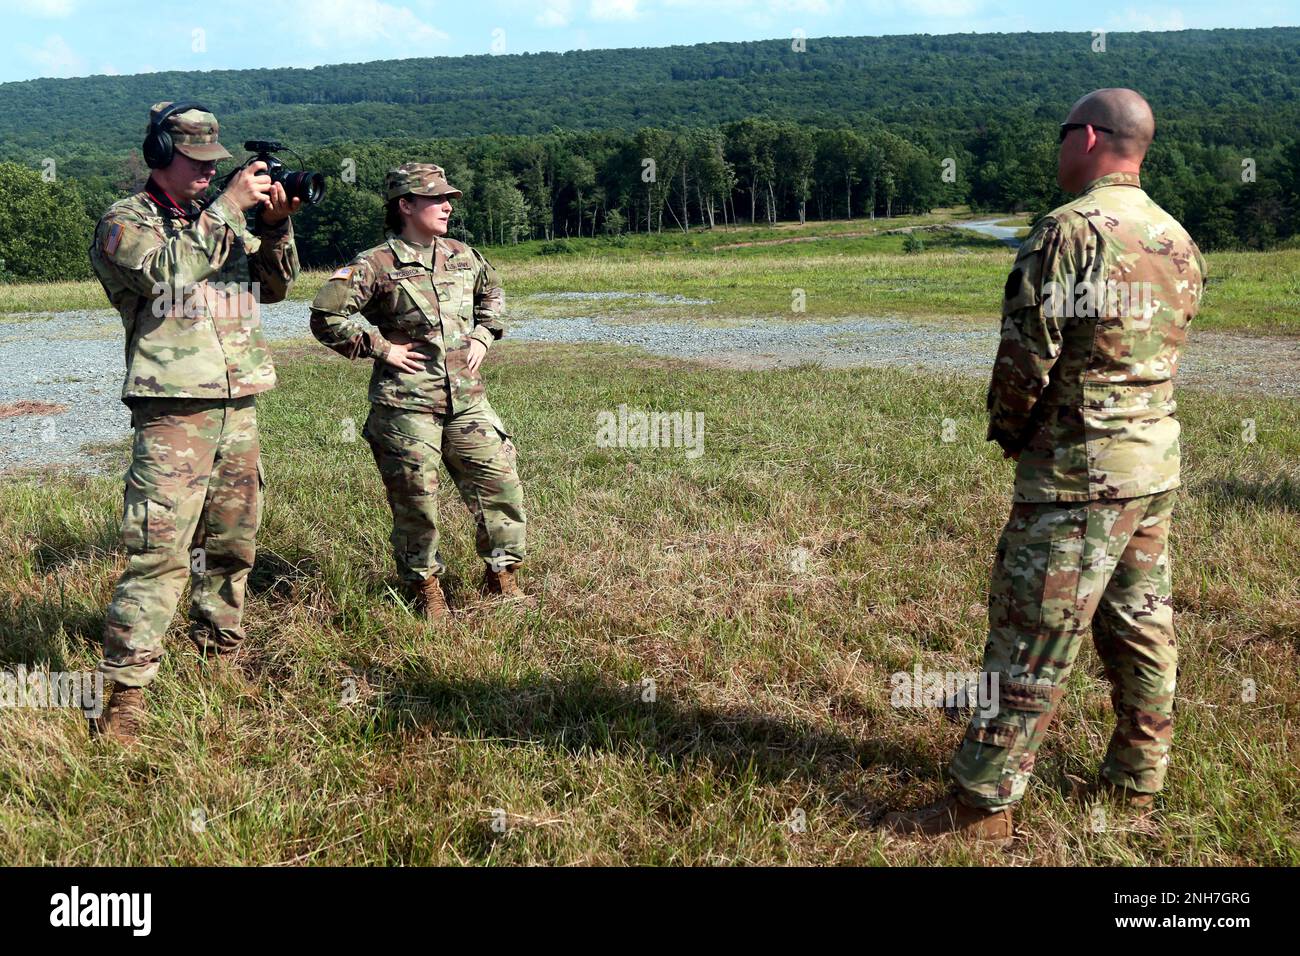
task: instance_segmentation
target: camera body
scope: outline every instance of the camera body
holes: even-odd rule
[[[254,160],[266,163],[266,172],[274,183],[282,184],[288,199],[298,198],[307,204],[317,204],[323,199],[325,190],[324,174],[314,171],[294,171],[288,168],[275,154],[286,149],[284,145],[275,141],[250,140],[244,143],[245,150],[255,154]]]

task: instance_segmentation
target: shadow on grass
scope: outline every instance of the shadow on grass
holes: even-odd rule
[[[0,604],[0,665],[48,665],[51,670],[68,670],[64,654],[65,642],[59,639],[60,630],[74,642],[82,641],[98,649],[101,644],[105,615],[105,609],[85,606],[84,598],[69,595],[48,597],[16,597]]]
[[[1253,480],[1234,477],[1210,480],[1202,486],[1202,493],[1232,505],[1257,505],[1300,514],[1300,482],[1288,475],[1279,475],[1267,480]]]
[[[652,755],[676,767],[707,764],[718,777],[735,780],[752,777],[774,785],[794,778],[804,780],[830,796],[872,815],[883,808],[858,803],[861,769],[883,767],[913,775],[928,762],[919,751],[893,740],[851,738],[833,730],[809,726],[747,710],[704,707],[677,701],[661,691],[654,702],[644,701],[642,686],[619,684],[595,675],[521,680],[465,680],[424,667],[366,672],[382,694],[377,730],[392,732],[422,727],[434,734],[476,739],[506,747],[539,745],[573,757],[597,751],[644,758]]]
[[[82,529],[68,529],[60,533],[44,532],[33,550],[34,565],[41,574],[52,574],[66,567],[108,559],[111,553],[120,548],[120,537],[117,528],[107,526],[88,536]]]
[[[253,595],[272,597],[288,600],[296,598],[301,582],[318,577],[320,572],[319,565],[313,558],[303,555],[292,555],[288,557],[267,549],[259,548],[248,581],[248,592]]]
[[[0,604],[0,664],[48,664],[51,669],[65,670],[64,642],[59,639],[60,631],[74,642],[83,641],[97,652],[101,649],[107,606],[87,606],[86,594],[71,591],[60,593],[60,580],[46,583],[39,593],[11,596]],[[295,600],[298,596],[299,582],[317,576],[318,568],[310,558],[288,559],[274,552],[261,550],[249,577],[249,594],[264,596],[271,600]],[[94,539],[70,536],[65,539],[45,538],[35,546],[35,565],[42,574],[52,575],[63,569],[88,561],[107,559],[114,552],[122,549],[115,533],[106,532]],[[182,592],[174,617],[188,613],[188,590]]]

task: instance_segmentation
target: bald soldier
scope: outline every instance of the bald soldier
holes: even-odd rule
[[[124,324],[126,376],[121,397],[131,410],[134,433],[132,460],[126,475],[121,534],[129,558],[107,611],[101,669],[112,688],[107,708],[90,730],[128,744],[136,740],[144,710],[143,688],[157,675],[164,639],[187,577],[191,583],[190,638],[204,656],[234,652],[243,640],[242,611],[262,509],[262,482],[255,396],[275,386],[275,373],[260,324],[259,303],[283,300],[299,269],[289,216],[301,205],[267,176],[262,161],[245,166],[209,205],[196,202],[211,185],[217,161],[231,156],[218,140],[219,125],[213,114],[197,104],[163,102],[152,108],[142,154],[153,171],[142,192],[113,204],[99,222],[90,251],[91,265]],[[255,226],[250,231],[245,217],[256,208]]]
[[[440,556],[437,497],[439,464],[444,465],[475,520],[477,553],[485,565],[481,591],[488,598],[532,604],[519,585],[515,572],[525,556],[526,518],[511,436],[488,400],[480,369],[490,346],[504,334],[503,293],[493,266],[473,248],[446,237],[453,200],[463,195],[448,182],[441,166],[411,162],[387,173],[386,242],[363,252],[330,276],[312,303],[310,329],[319,342],[348,358],[374,361],[368,393],[372,408],[364,428],[393,513],[392,549],[399,576],[419,612],[429,620],[444,620],[449,612],[440,581],[447,569]]]
[[[1172,388],[1181,349],[1200,302],[1206,268],[1197,246],[1182,227],[1142,191],[1138,172],[1154,134],[1153,113],[1143,97],[1128,89],[1102,89],[1079,99],[1060,128],[1058,182],[1079,197],[1040,219],[1020,249],[1004,291],[1001,341],[988,394],[989,435],[1016,464],[1013,506],[997,547],[989,598],[989,630],[982,670],[998,680],[997,714],[974,716],[949,769],[954,788],[943,800],[919,810],[886,815],[884,826],[894,833],[927,836],[956,832],[968,838],[1005,842],[1012,837],[1012,809],[1023,794],[1088,627],[1112,688],[1116,725],[1096,781],[1076,793],[1149,808],[1164,782],[1171,743],[1176,664],[1169,549],[1170,518],[1180,480],[1179,431]]]

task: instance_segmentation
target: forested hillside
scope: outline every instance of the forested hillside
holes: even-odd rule
[[[1077,96],[1098,86],[1134,86],[1152,101],[1160,123],[1146,178],[1153,195],[1187,223],[1204,247],[1269,247],[1294,235],[1300,171],[1300,28],[1108,34],[1099,53],[1090,34],[1010,34],[812,39],[797,53],[789,40],[547,54],[418,59],[300,69],[197,72],[32,81],[0,85],[0,158],[31,170],[56,169],[60,187],[74,186],[88,221],[143,177],[137,152],[150,102],[193,97],[218,113],[229,146],[248,138],[283,138],[330,176],[330,199],[302,220],[304,257],[313,265],[334,262],[378,230],[377,190],[386,165],[409,158],[435,159],[448,167],[468,192],[456,219],[462,236],[484,243],[710,225],[732,221],[887,215],[965,201],[979,208],[1045,210],[1061,198],[1054,183],[1055,127]],[[4,212],[33,206],[27,198],[0,197],[0,275],[36,278],[63,271],[62,259],[40,251],[66,241],[55,232],[16,236],[28,227]],[[47,192],[36,205],[67,204],[68,195],[11,167],[0,183]],[[655,180],[644,179],[645,159],[655,160]],[[83,236],[86,222],[67,226]]]

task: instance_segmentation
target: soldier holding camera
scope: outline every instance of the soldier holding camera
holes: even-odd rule
[[[144,709],[143,687],[155,677],[163,651],[162,639],[175,611],[186,576],[191,577],[191,638],[203,655],[233,652],[243,640],[242,611],[262,510],[263,484],[254,396],[275,386],[275,372],[260,324],[259,301],[282,301],[299,270],[290,217],[302,204],[267,174],[267,163],[259,160],[237,170],[224,190],[206,206],[197,201],[212,183],[216,162],[231,156],[219,142],[215,116],[198,104],[162,102],[152,108],[143,153],[152,173],[142,192],[114,204],[99,222],[89,254],[94,270],[124,324],[126,376],[121,397],[132,411],[133,457],[125,481],[122,535],[129,559],[108,607],[101,670],[114,686],[104,715],[90,725],[93,731],[129,744],[137,738]],[[251,232],[245,216],[258,209]]]

